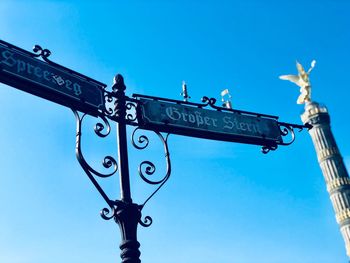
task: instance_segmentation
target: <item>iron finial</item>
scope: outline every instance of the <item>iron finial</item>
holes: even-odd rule
[[[125,87],[123,76],[121,74],[117,74],[114,78],[113,80],[113,84],[112,89],[114,92],[118,92],[116,91],[118,90],[124,91],[126,89],[126,85]]]
[[[182,83],[182,93],[181,91],[180,95],[183,96],[185,102],[188,102],[189,98],[191,98],[188,94],[186,82],[184,80]]]

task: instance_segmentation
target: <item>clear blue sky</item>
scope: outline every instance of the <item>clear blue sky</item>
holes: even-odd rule
[[[138,93],[180,99],[181,81],[186,79],[193,102],[199,102],[202,95],[219,98],[221,89],[230,88],[234,108],[281,116],[280,121],[299,123],[303,107],[295,103],[298,95],[298,87],[278,79],[278,75],[296,73],[294,61],[298,60],[307,67],[313,58],[318,62],[311,76],[314,100],[325,103],[331,114],[333,131],[348,168],[350,163],[348,72],[350,68],[350,2],[341,0],[301,1],[155,1],[47,1],[1,0],[0,5],[0,38],[28,50],[35,44],[52,50],[52,60],[109,85],[117,72],[123,74],[127,87],[127,94]],[[150,228],[138,228],[142,262],[239,263],[342,263],[347,261],[345,250],[311,140],[307,132],[299,133],[294,144],[263,156],[259,147],[178,136],[171,136],[169,140],[173,169],[171,177],[164,188],[144,207],[144,215],[152,215],[154,222]],[[4,85],[0,83],[0,150],[0,263],[73,263],[118,262],[120,237],[118,225],[100,219],[99,210],[106,206],[75,159],[75,119],[69,109]],[[160,160],[163,155],[161,146],[156,144],[149,152],[138,152],[130,147],[130,166],[134,202],[142,202],[151,189],[138,178],[137,166],[143,159]],[[116,153],[115,134],[102,141],[86,131],[85,149],[90,160],[97,165],[103,156]],[[114,198],[118,198],[118,179],[107,179],[102,183]],[[84,129],[91,131],[92,122]]]

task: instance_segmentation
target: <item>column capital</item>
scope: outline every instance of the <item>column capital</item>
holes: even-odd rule
[[[305,104],[305,109],[301,116],[301,118],[304,124],[308,123],[312,125],[323,124],[327,123],[328,124],[330,123],[330,119],[327,107],[325,105],[315,102],[309,102]]]

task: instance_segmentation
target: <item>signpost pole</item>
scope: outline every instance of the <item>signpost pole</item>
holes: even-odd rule
[[[115,82],[112,88],[113,92],[116,97],[115,106],[115,113],[118,120],[117,129],[118,152],[119,158],[119,171],[120,183],[121,201],[116,201],[116,210],[114,215],[114,219],[120,228],[122,241],[120,246],[121,252],[122,263],[141,263],[139,250],[140,244],[137,240],[137,228],[138,224],[141,219],[141,214],[140,207],[136,204],[132,203],[129,174],[127,145],[126,128],[125,115],[126,117],[126,106],[125,91],[126,87],[122,76],[118,74],[114,80]]]
[[[115,112],[118,123],[117,124],[117,140],[118,144],[119,168],[121,195],[121,200],[127,203],[131,203],[132,201],[131,196],[129,175],[128,154],[127,150],[126,129],[126,125],[125,121],[126,111],[125,103],[126,103],[125,95],[125,91],[126,87],[124,83],[123,77],[119,74],[114,78],[113,92],[116,97],[115,106]]]

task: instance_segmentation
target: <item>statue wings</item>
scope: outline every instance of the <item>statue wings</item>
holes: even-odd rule
[[[312,70],[315,66],[316,62],[314,59],[311,63],[311,66],[307,72],[305,70],[299,62],[296,62],[296,66],[298,71],[298,75],[283,75],[279,77],[281,79],[290,81],[294,83],[298,86],[300,87],[300,95],[298,98],[297,103],[300,104],[311,101],[311,84],[309,79],[309,75]]]
[[[296,62],[296,66],[298,71],[298,75],[283,75],[279,77],[279,78],[283,80],[287,80],[292,82],[299,86],[299,87],[303,88],[307,86],[310,86],[309,75],[312,70],[315,66],[316,62],[314,59],[311,63],[311,66],[307,72],[305,70],[302,65],[298,62]]]
[[[280,79],[284,80],[288,80],[298,85],[299,87],[299,81],[300,77],[297,75],[283,75],[279,77]]]

